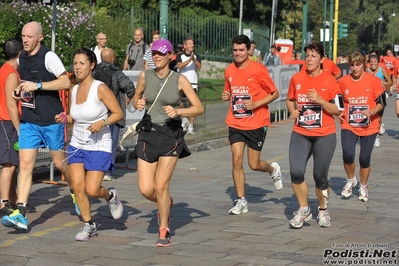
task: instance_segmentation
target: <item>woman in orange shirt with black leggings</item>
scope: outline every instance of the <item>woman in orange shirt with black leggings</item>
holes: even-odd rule
[[[359,156],[360,174],[360,186],[358,199],[364,202],[368,201],[368,180],[370,173],[370,167],[371,155],[376,137],[379,131],[380,124],[379,123],[380,118],[378,113],[384,109],[385,103],[384,91],[381,85],[381,79],[365,71],[367,66],[365,54],[361,50],[356,50],[350,54],[349,58],[350,68],[352,73],[340,79],[339,83],[344,99],[345,110],[339,115],[338,119],[341,123],[341,141],[343,156],[344,167],[348,177],[347,182],[343,188],[341,194],[344,197],[350,197],[352,193],[352,189],[357,185],[357,180],[355,176],[355,168],[356,166],[354,162],[356,146],[357,141],[360,140],[360,152]]]
[[[306,71],[301,71],[292,76],[290,83],[286,103],[287,107],[292,119],[296,119],[291,137],[289,148],[289,158],[292,187],[299,204],[299,210],[294,212],[294,217],[290,222],[290,226],[294,228],[301,228],[304,222],[312,219],[312,214],[308,204],[308,188],[305,178],[306,165],[311,155],[313,155],[314,164],[313,169],[313,176],[316,188],[316,195],[318,199],[319,205],[317,220],[320,227],[328,227],[331,225],[329,212],[327,210],[327,205],[329,193],[329,188],[328,175],[329,169],[336,145],[336,124],[333,116],[340,114],[339,110],[334,101],[339,89],[338,85],[335,79],[332,75],[321,69],[321,64],[324,54],[324,47],[320,44],[311,43],[304,48],[305,56]]]

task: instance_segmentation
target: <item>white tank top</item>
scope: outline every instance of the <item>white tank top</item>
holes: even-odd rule
[[[75,85],[72,91],[70,102],[71,100],[70,114],[74,121],[73,132],[70,144],[74,147],[85,150],[98,151],[111,152],[112,142],[110,130],[107,126],[102,127],[100,131],[96,133],[91,133],[87,128],[93,123],[108,117],[108,110],[104,103],[98,99],[98,88],[102,81],[94,80],[90,88],[86,101],[81,104],[76,104],[76,96],[79,85]]]

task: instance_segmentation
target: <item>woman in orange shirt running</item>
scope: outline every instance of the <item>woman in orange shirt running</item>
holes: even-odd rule
[[[313,155],[314,164],[313,171],[313,176],[316,188],[316,195],[318,199],[319,205],[317,220],[320,227],[328,227],[331,225],[329,212],[327,210],[327,205],[329,193],[329,188],[328,175],[329,169],[336,145],[336,124],[333,116],[340,114],[338,107],[334,104],[334,100],[339,90],[338,84],[333,76],[327,72],[321,69],[324,53],[324,49],[322,45],[313,43],[306,46],[304,50],[306,55],[305,59],[306,71],[301,71],[292,76],[290,83],[286,103],[291,118],[296,120],[291,137],[289,148],[289,158],[292,187],[299,204],[299,209],[294,213],[294,217],[290,222],[290,226],[294,228],[301,228],[304,222],[312,219],[312,214],[308,204],[308,187],[304,177],[308,160]]]
[[[350,197],[352,193],[352,189],[357,185],[357,180],[355,176],[355,163],[354,163],[356,144],[359,139],[360,143],[360,152],[359,156],[360,174],[360,186],[358,200],[365,202],[368,200],[368,180],[370,173],[370,167],[371,155],[376,137],[379,131],[379,117],[378,113],[384,109],[385,103],[384,91],[381,85],[381,79],[369,73],[365,72],[367,63],[365,54],[361,50],[356,50],[350,54],[349,59],[350,68],[352,73],[342,78],[338,82],[342,92],[344,99],[345,110],[338,116],[338,121],[341,122],[341,141],[343,156],[344,167],[348,177],[347,182],[343,188],[341,194],[344,197]]]

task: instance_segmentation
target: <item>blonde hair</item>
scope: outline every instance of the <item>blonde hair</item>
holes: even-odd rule
[[[356,50],[351,53],[350,53],[348,57],[350,66],[351,65],[354,65],[356,63],[363,64],[365,71],[367,68],[367,62],[366,55],[360,50]]]

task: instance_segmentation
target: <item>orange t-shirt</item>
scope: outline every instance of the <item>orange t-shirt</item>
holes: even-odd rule
[[[388,72],[391,76],[392,75],[394,74],[395,64],[397,60],[396,59],[394,56],[385,56],[384,55],[383,60],[388,70]]]
[[[278,90],[270,76],[266,67],[262,64],[249,60],[248,65],[242,69],[237,68],[234,63],[228,66],[225,71],[225,80],[224,91],[229,92],[231,97],[230,101],[230,105],[226,119],[227,126],[242,130],[252,130],[271,125],[270,124],[270,114],[268,105],[264,105],[259,107],[254,110],[246,110],[242,103],[242,101],[251,99],[254,102],[258,101],[266,97],[270,94]]]
[[[332,101],[339,92],[339,87],[335,78],[330,73],[323,71],[318,77],[311,77],[304,72],[301,71],[293,75],[290,81],[290,84],[288,89],[287,98],[296,102],[296,107],[302,110],[300,116],[294,125],[293,131],[306,136],[324,136],[332,134],[336,132],[336,125],[334,117],[318,104],[315,104],[307,98],[308,90],[314,88],[317,92],[325,101]]]
[[[341,129],[346,129],[350,130],[355,134],[359,136],[368,136],[379,132],[379,117],[377,113],[369,118],[368,125],[364,125],[362,121],[366,121],[360,116],[359,117],[360,112],[368,109],[372,109],[376,107],[376,99],[383,93],[383,89],[381,86],[381,79],[369,73],[364,73],[364,76],[360,80],[356,82],[352,80],[351,75],[343,76],[338,82],[342,94],[344,99],[345,111],[345,119],[341,125]]]
[[[322,70],[325,72],[330,74],[334,76],[338,74],[341,74],[342,72],[341,70],[332,60],[325,58],[322,64]],[[301,71],[305,71],[307,68],[306,63],[304,63],[302,68]]]
[[[17,71],[10,64],[6,63],[4,63],[2,67],[0,69],[0,120],[3,121],[1,120],[11,121],[11,120],[7,107],[5,91],[5,84],[8,77],[11,73],[16,73],[19,80],[19,75]],[[19,104],[18,103],[19,114],[21,114],[21,109]]]

